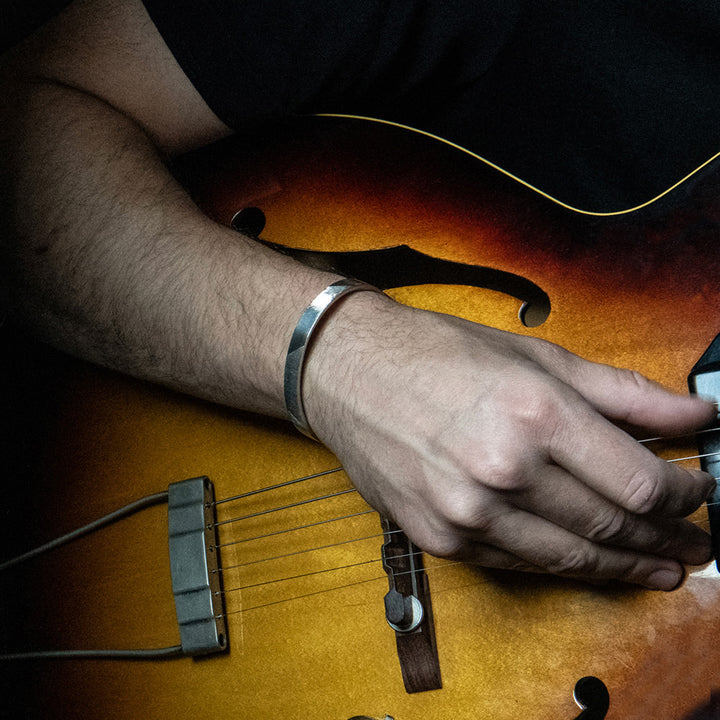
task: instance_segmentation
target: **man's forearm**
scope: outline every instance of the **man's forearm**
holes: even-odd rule
[[[276,415],[282,413],[282,364],[290,333],[301,308],[334,277],[306,269],[205,218],[176,183],[141,128],[102,100],[80,91],[48,81],[28,83],[13,99],[23,106],[4,127],[2,152],[8,161],[5,180],[12,193],[5,193],[4,224],[9,230],[3,243],[9,310],[43,337],[68,351],[121,370],[214,400]]]

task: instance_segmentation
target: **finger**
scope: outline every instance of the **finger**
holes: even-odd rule
[[[482,538],[477,539],[484,543],[497,545],[501,539],[503,549],[528,563],[553,574],[572,578],[618,580],[660,590],[672,590],[680,583],[684,575],[684,570],[681,564],[671,559],[659,558],[653,555],[599,545],[576,535],[537,516],[515,508],[507,508],[506,512],[495,516],[492,526],[484,529]]]
[[[530,563],[516,555],[500,548],[483,542],[469,540],[464,542],[461,549],[456,558],[465,562],[469,562],[487,568],[544,574],[548,574],[546,570]]]
[[[652,514],[674,517],[686,516],[697,508],[705,499],[714,485],[714,480],[707,474],[668,463],[653,455],[650,451],[596,412],[579,398],[571,399],[557,410],[556,417],[545,424],[545,430],[549,435],[547,445],[552,461],[565,469],[608,500],[635,514]]]
[[[616,421],[654,430],[661,434],[676,435],[707,425],[717,417],[717,404],[697,396],[675,394],[637,372],[587,361],[563,349],[548,343],[540,343],[535,349],[539,361],[544,368],[576,390],[602,414]]]
[[[637,373],[587,361],[551,343],[541,341],[527,345],[531,356],[547,371],[564,383],[557,390],[561,395],[564,388],[578,394],[574,398],[565,394],[565,411],[554,423],[544,423],[554,434],[553,459],[602,495],[632,512],[680,516],[687,515],[703,501],[714,485],[714,481],[707,475],[670,465],[654,458],[614,423],[619,422],[647,428],[659,434],[680,434],[708,424],[717,415],[717,408],[711,403],[696,397],[674,395]]]
[[[507,570],[546,576],[550,575],[546,569],[533,565],[518,557],[488,544],[469,541],[463,546],[465,551],[462,558],[463,562],[488,569]],[[581,581],[597,587],[605,587],[609,581],[596,578],[584,577]]]
[[[593,542],[671,558],[690,564],[698,564],[708,561],[711,556],[710,536],[694,524],[684,519],[669,519],[636,515],[611,502],[588,487],[578,482],[559,466],[548,466],[537,474],[536,481],[512,496],[512,503],[520,508],[533,513],[575,534]]]

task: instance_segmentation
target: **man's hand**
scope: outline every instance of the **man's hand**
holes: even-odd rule
[[[406,308],[368,292],[347,298],[319,335],[306,367],[305,397],[309,420],[316,433],[335,451],[360,491],[373,506],[391,516],[421,548],[435,555],[462,559],[486,566],[544,572],[589,579],[616,579],[669,591],[683,578],[682,563],[698,564],[710,558],[709,536],[683,518],[702,503],[715,483],[708,475],[663,462],[614,423],[621,423],[664,435],[688,432],[711,421],[716,408],[702,399],[672,395],[636,373],[588,362],[546,341],[518,336],[447,316]]]

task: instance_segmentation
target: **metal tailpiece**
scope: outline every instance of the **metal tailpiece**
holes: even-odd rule
[[[198,477],[171,484],[168,489],[168,513],[169,549],[172,585],[183,653],[193,655],[217,652],[227,649],[227,636],[218,556],[213,483],[206,477]]]

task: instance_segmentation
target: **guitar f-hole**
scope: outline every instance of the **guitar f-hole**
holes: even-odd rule
[[[576,683],[573,694],[575,701],[583,711],[574,720],[605,720],[608,711],[610,701],[608,691],[604,683],[596,677],[588,676],[582,678]],[[378,720],[368,716],[363,715],[350,717],[349,720]],[[393,720],[392,716],[386,715],[383,720]]]
[[[582,710],[575,720],[604,720],[607,714],[610,702],[609,693],[604,683],[596,677],[590,676],[581,678],[576,684],[573,692],[575,701]]]
[[[383,290],[427,284],[452,285],[461,285],[492,290],[514,297],[520,301],[521,305],[518,315],[522,324],[527,327],[537,327],[546,321],[551,311],[549,296],[539,286],[521,275],[485,266],[462,263],[431,256],[405,245],[350,251],[315,251],[289,247],[265,240],[259,237],[265,226],[265,214],[257,207],[247,207],[235,213],[230,223],[232,228],[283,254],[287,255],[313,268],[330,271],[361,280]]]

